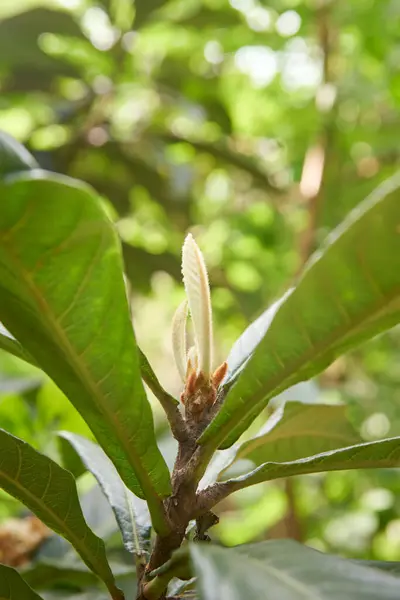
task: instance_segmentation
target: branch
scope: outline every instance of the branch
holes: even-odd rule
[[[178,401],[165,391],[160,384],[146,357],[138,347],[141,373],[142,378],[147,385],[159,401],[166,414],[168,420],[173,434],[175,438],[178,442],[185,442],[188,438],[188,431],[184,420],[179,410],[179,405]]]
[[[197,500],[195,509],[197,518],[211,511],[213,507],[224,499],[229,495],[236,491],[241,487],[239,482],[233,481],[226,481],[228,482],[217,483],[210,486],[199,492],[196,498]]]

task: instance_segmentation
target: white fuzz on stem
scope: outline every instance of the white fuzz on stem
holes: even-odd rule
[[[212,316],[209,285],[207,272],[205,262],[201,252],[192,235],[190,233],[186,238],[183,246],[182,255],[182,271],[184,283],[193,325],[197,354],[199,372],[203,372],[207,376],[211,374],[212,354]]]
[[[186,324],[188,312],[188,304],[186,300],[178,306],[178,307],[174,315],[172,323],[172,345],[175,362],[182,381],[185,382],[186,378],[187,359],[186,352]]]

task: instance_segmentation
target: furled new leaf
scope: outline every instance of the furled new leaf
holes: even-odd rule
[[[211,454],[213,448],[229,446],[243,433],[272,397],[297,382],[307,379],[323,370],[339,355],[358,344],[397,324],[400,320],[400,175],[385,182],[330,235],[324,247],[311,258],[302,277],[294,290],[286,296],[275,315],[266,333],[243,370],[236,384],[230,389],[220,411],[200,438],[200,443],[208,445]]]
[[[126,487],[112,463],[103,451],[98,445],[79,435],[64,431],[59,433],[60,438],[67,441],[80,458],[86,467],[94,475],[111,506],[122,534],[124,545],[127,550],[138,555],[142,554],[148,549],[151,529],[151,522],[146,503],[136,497]]]
[[[40,453],[23,441],[0,429],[0,488],[21,501],[49,527],[69,541],[90,569],[102,579],[116,600],[123,598],[115,586],[115,582],[107,560],[103,541],[94,534],[88,526],[85,520],[81,509],[73,476],[53,461]]]
[[[397,600],[399,592],[399,579],[391,574],[354,563],[338,557],[324,554],[289,540],[281,540],[241,546],[228,549],[210,545],[191,544],[190,549],[194,570],[197,577],[197,585],[201,600],[241,600],[246,597],[255,600],[332,600],[377,600]]]

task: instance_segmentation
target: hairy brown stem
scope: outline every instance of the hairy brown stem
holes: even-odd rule
[[[209,457],[204,452],[203,448],[196,443],[198,436],[210,421],[211,413],[206,402],[205,409],[194,418],[190,411],[186,411],[186,421],[182,418],[185,434],[179,441],[178,452],[172,475],[172,495],[164,501],[164,508],[167,519],[170,524],[170,532],[165,536],[158,535],[148,564],[139,585],[139,600],[152,600],[156,598],[164,599],[163,579],[159,579],[154,583],[149,580],[149,573],[158,568],[169,560],[173,552],[180,547],[184,539],[189,522],[194,519],[199,519],[197,526],[197,533],[200,533],[200,538],[204,539],[206,530],[217,522],[218,518],[209,511],[209,504],[213,499],[206,490],[196,494],[198,484],[206,468]]]

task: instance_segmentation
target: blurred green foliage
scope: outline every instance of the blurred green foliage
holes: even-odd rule
[[[220,363],[243,328],[288,287],[318,243],[381,181],[399,169],[400,99],[400,4],[395,0],[55,0],[2,0],[0,7],[0,127],[24,143],[44,168],[80,178],[94,186],[102,195],[122,238],[127,276],[131,283],[134,322],[139,342],[166,388],[177,396],[180,391],[169,340],[170,319],[184,292],[180,280],[180,248],[186,231],[193,231],[209,265],[216,336],[216,363]],[[398,473],[369,471],[306,476],[291,482],[266,483],[238,493],[220,506],[225,516],[213,534],[228,545],[273,537],[294,536],[319,549],[360,558],[400,560],[400,481]],[[289,392],[290,399],[347,403],[350,418],[364,441],[400,434],[400,333],[394,330],[335,362],[317,381]],[[53,457],[58,453],[54,432],[62,428],[90,436],[82,419],[57,388],[34,369],[4,354],[0,356],[0,425]],[[161,448],[170,464],[176,446],[167,436],[163,416],[153,403]],[[19,505],[7,496],[0,495],[0,520],[18,512]],[[93,514],[99,501],[97,496],[83,508]],[[81,483],[81,491],[87,488],[86,474]]]

